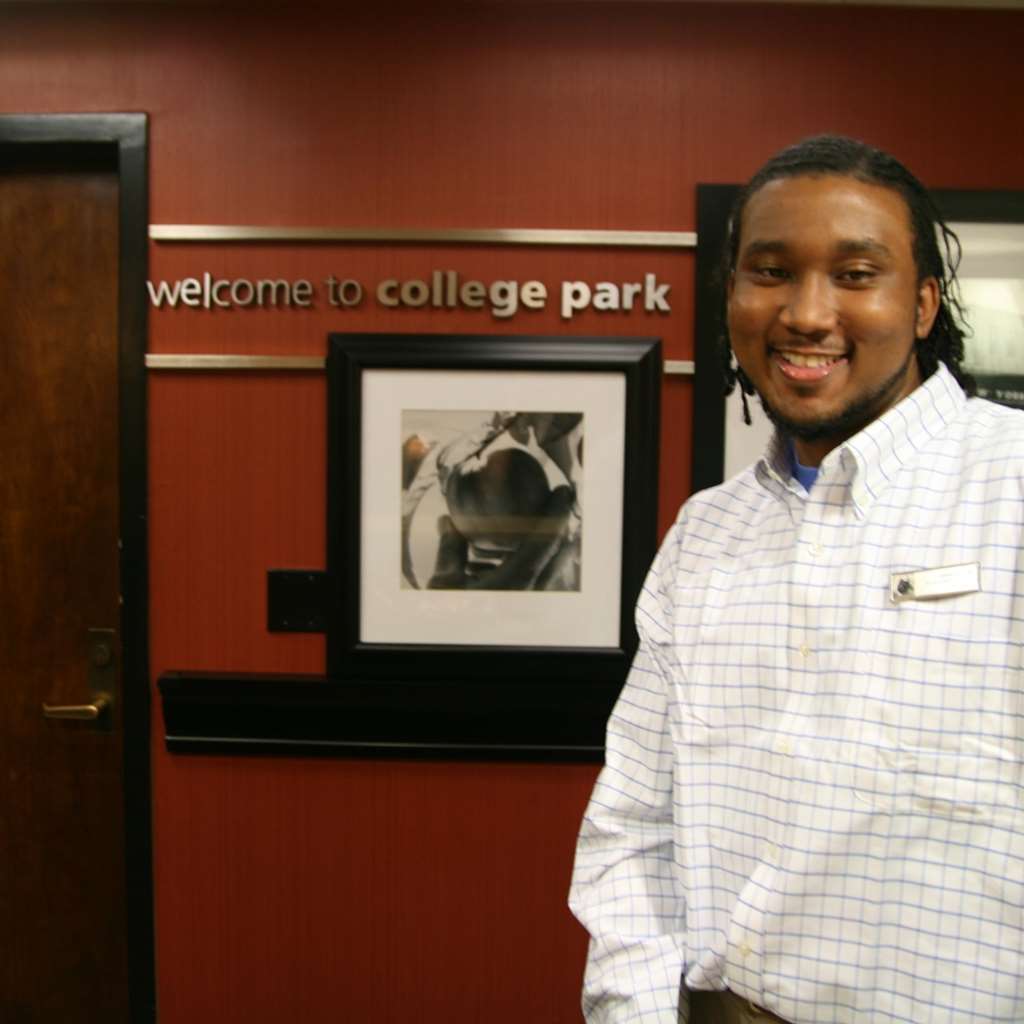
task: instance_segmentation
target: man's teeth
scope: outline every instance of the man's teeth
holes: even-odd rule
[[[842,357],[838,356],[829,356],[810,354],[806,354],[791,352],[780,353],[785,360],[793,365],[800,367],[807,367],[814,368],[826,366],[836,362]]]

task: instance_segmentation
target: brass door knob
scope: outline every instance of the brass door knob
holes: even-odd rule
[[[50,705],[43,702],[42,709],[44,717],[56,719],[93,721],[98,719],[110,706],[110,698],[105,694],[97,694],[92,703],[79,705]]]

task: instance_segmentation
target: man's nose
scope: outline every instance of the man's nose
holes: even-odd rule
[[[838,317],[832,283],[823,275],[805,275],[792,281],[787,291],[786,299],[780,314],[780,319],[784,326],[796,333],[804,335],[816,335],[829,333],[835,328]]]

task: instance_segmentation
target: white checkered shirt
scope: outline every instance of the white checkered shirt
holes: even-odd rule
[[[723,485],[692,497],[665,540],[637,603],[640,649],[608,727],[606,762],[586,813],[578,845],[570,905],[592,935],[582,1002],[589,1021],[672,1024],[689,1016],[685,988],[728,988],[795,1023],[1024,1021],[1024,414],[965,396],[944,366],[910,396],[826,457],[810,494],[791,478],[777,440],[764,460]],[[894,603],[891,574],[974,563],[979,567],[980,591]]]

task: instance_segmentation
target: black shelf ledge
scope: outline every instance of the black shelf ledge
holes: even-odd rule
[[[158,680],[163,709],[166,745],[170,752],[189,754],[246,754],[299,756],[382,757],[555,762],[600,762],[603,758],[605,725],[618,691],[619,685],[556,682],[414,681],[353,681],[313,675],[170,671]]]

